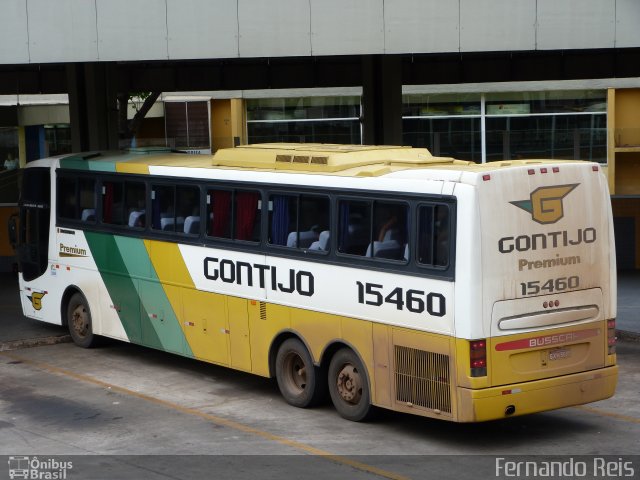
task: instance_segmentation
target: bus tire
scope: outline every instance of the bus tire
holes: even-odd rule
[[[370,399],[370,395],[367,377],[365,369],[357,355],[350,348],[342,348],[336,352],[331,360],[328,371],[328,386],[331,399],[337,411],[343,418],[353,421],[363,421],[370,417],[373,411]]]
[[[96,345],[97,339],[93,333],[91,315],[88,304],[84,296],[80,293],[75,293],[71,297],[67,306],[67,323],[71,338],[75,344],[83,348],[90,348]]]
[[[282,343],[278,350],[275,363],[277,384],[283,397],[289,404],[301,408],[306,408],[317,404],[323,396],[324,388],[324,382],[319,381],[319,369],[314,366],[312,359],[304,344],[296,338],[289,338]]]

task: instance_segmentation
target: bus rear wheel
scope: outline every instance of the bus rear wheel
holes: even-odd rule
[[[331,360],[328,372],[328,384],[330,396],[337,411],[343,418],[353,421],[363,421],[370,417],[372,413],[368,383],[364,367],[358,356],[350,349],[344,348],[336,352]]]
[[[296,338],[289,338],[283,342],[278,350],[276,358],[276,378],[281,394],[288,403],[299,408],[305,408],[315,405],[322,399],[324,382],[320,381],[319,369],[314,366],[312,359],[304,344]]]
[[[67,322],[69,331],[72,339],[76,345],[85,348],[90,348],[96,345],[97,340],[92,330],[92,325],[91,314],[85,297],[80,293],[75,293],[70,299],[67,308]]]

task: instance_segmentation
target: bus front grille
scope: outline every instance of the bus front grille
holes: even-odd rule
[[[449,364],[449,356],[402,346],[395,346],[395,384],[396,400],[403,404],[451,413],[450,371]]]

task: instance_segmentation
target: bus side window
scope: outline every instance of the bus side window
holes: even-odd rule
[[[80,178],[78,187],[80,219],[81,221],[89,223],[95,223],[96,200],[95,189],[95,180],[87,178]]]
[[[279,194],[269,196],[269,233],[268,240],[269,244],[297,248],[298,234],[297,224],[298,218],[297,197],[293,195],[283,195]]]
[[[407,228],[408,206],[404,203],[380,201],[342,201],[339,205],[340,218],[339,223],[339,252],[348,254],[390,260],[407,261],[405,255],[407,248]]]
[[[123,182],[111,181],[103,181],[102,216],[102,222],[107,224],[118,225],[124,225],[124,189]]]
[[[211,189],[207,191],[208,216],[207,225],[207,235],[213,237],[231,239],[231,227],[232,191],[216,190]]]
[[[450,237],[450,214],[448,205],[432,205],[428,206],[421,206],[418,211],[418,262],[424,265],[446,267],[449,263]]]
[[[194,235],[200,234],[200,192],[198,187],[190,186],[178,186],[176,189],[177,208],[176,206],[176,231]]]
[[[302,195],[299,200],[300,201],[298,226],[300,238],[298,244],[298,248],[307,248],[310,250],[329,251],[330,227],[330,203],[327,197],[318,196]]]
[[[367,201],[339,201],[339,208],[338,250],[341,253],[360,256],[365,256],[369,244],[371,239],[371,202]]]
[[[145,228],[145,200],[146,202],[145,184],[140,182],[125,182],[125,190],[124,209],[126,224],[130,227],[141,228]]]
[[[260,242],[260,228],[261,208],[260,193],[257,191],[235,191],[235,239],[254,242]]]
[[[74,178],[58,177],[57,193],[58,191],[57,200],[57,212],[59,218],[70,219],[77,219],[78,217],[76,206],[77,205],[76,196],[76,179]]]
[[[374,201],[374,236],[367,250],[367,256],[392,260],[406,260],[405,255],[407,244],[407,227],[408,209],[407,205],[393,202],[388,202]]]
[[[269,244],[301,249],[318,250],[324,251],[328,250],[329,233],[329,199],[325,197],[312,195],[271,195],[269,199]],[[320,233],[324,233],[322,243],[320,243]]]
[[[58,217],[63,219],[78,220],[88,223],[95,223],[95,180],[87,178],[63,177],[58,178],[57,213]]]
[[[175,231],[175,187],[163,185],[152,185],[152,229],[164,231]]]

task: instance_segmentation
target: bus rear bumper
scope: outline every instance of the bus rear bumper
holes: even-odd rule
[[[608,398],[614,395],[617,382],[618,372],[618,366],[609,366],[601,369],[558,377],[496,387],[475,390],[463,388],[458,388],[458,422],[480,422],[539,412],[588,403]]]

